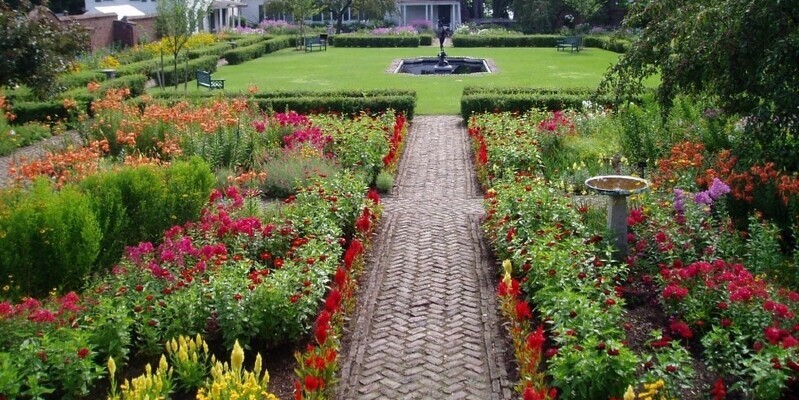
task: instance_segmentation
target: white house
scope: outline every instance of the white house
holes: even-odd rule
[[[232,28],[239,25],[239,17],[243,11],[240,11],[248,6],[247,2],[236,0],[204,0],[200,7],[210,7],[210,13],[202,21],[199,30],[212,32],[227,28]],[[84,4],[87,14],[103,13],[104,14],[117,14],[118,19],[131,16],[153,15],[157,14],[157,0],[84,0]],[[258,0],[251,0],[250,3],[257,4]]]
[[[408,25],[415,21],[425,20],[432,22],[434,27],[440,22],[453,29],[461,24],[461,3],[457,0],[396,0],[397,8],[396,12],[385,17],[399,25]],[[232,28],[238,26],[240,22],[239,17],[243,17],[249,23],[256,24],[265,18],[263,8],[264,0],[205,0],[211,11],[209,15],[203,20],[200,30],[213,32],[226,28]],[[118,19],[129,16],[155,15],[157,11],[157,0],[84,0],[87,13],[117,14]],[[310,22],[324,23],[335,22],[329,12],[315,15]],[[347,11],[344,20],[345,22],[364,20],[363,16],[356,12]]]

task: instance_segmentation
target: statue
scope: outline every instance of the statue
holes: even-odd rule
[[[440,50],[443,54],[444,48],[444,44],[445,40],[448,35],[448,27],[442,22],[444,21],[439,20],[439,26],[438,37],[440,46]]]

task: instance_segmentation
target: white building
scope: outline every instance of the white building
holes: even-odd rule
[[[408,25],[415,21],[430,21],[435,29],[439,21],[453,29],[462,24],[461,15],[461,3],[457,0],[396,0],[397,8],[396,12],[385,18],[399,25]],[[200,30],[214,32],[227,28],[239,27],[241,17],[251,24],[256,24],[266,18],[263,9],[264,0],[205,0],[211,11],[203,21]],[[155,15],[157,11],[157,0],[84,0],[87,13],[117,14],[119,19],[128,16]],[[331,13],[322,13],[313,17],[309,22],[322,23],[334,23]],[[363,16],[353,11],[348,11],[345,15],[344,22],[350,22],[364,20]]]
[[[210,7],[210,13],[202,21],[199,30],[215,32],[221,29],[239,26],[240,22],[238,16],[242,15],[242,9],[248,8],[248,3],[258,4],[258,0],[241,1],[237,0],[203,0],[202,7]],[[118,19],[131,16],[157,15],[157,0],[83,0],[87,14],[117,14]]]

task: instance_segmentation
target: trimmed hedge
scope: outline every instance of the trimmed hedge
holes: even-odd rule
[[[551,47],[555,47],[557,40],[563,38],[563,36],[557,35],[455,35],[452,39],[453,46],[456,47]]]
[[[416,92],[411,90],[383,89],[361,91],[355,90],[329,91],[275,91],[258,93],[252,96],[261,109],[270,109],[277,111],[291,110],[302,113],[337,112],[352,115],[365,111],[370,112],[381,112],[391,109],[406,115],[409,119],[413,117],[416,101]],[[203,92],[179,93],[162,92],[153,94],[153,98],[168,101],[201,101],[219,95],[219,93]],[[228,92],[223,95],[230,97],[240,96],[244,94]]]
[[[594,89],[584,88],[567,88],[563,89],[541,88],[496,88],[466,87],[461,98],[461,115],[466,122],[473,113],[500,112],[510,111],[522,113],[534,108],[551,110],[570,109],[582,109],[584,100],[605,105],[613,105],[613,100],[609,97],[596,95]]]
[[[231,38],[236,43],[238,47],[244,47],[258,43],[263,42],[271,38],[270,36],[258,35],[242,35],[242,36]]]
[[[348,35],[337,35],[334,40],[334,46],[339,47],[361,48],[370,47],[419,47],[420,43],[420,36],[394,36],[354,35],[346,34]]]
[[[351,115],[357,115],[364,111],[368,114],[385,112],[390,109],[403,113],[409,118],[413,118],[413,111],[415,107],[415,96],[400,95],[396,96],[354,97],[330,97],[326,96],[314,97],[263,98],[254,100],[260,108],[266,110],[270,109],[281,112],[287,110],[295,111],[302,114],[336,112]]]
[[[107,80],[106,74],[100,71],[94,70],[84,70],[86,71],[75,72],[61,75],[58,77],[56,82],[57,86],[66,90],[75,88],[86,87],[91,82],[102,82]]]
[[[200,70],[211,72],[215,72],[217,67],[218,57],[213,55],[208,55],[193,60],[189,60],[188,65],[185,61],[179,62],[177,70],[177,83],[182,83],[186,81],[190,81],[195,79],[195,71]],[[163,73],[165,86],[171,86],[175,84],[173,78],[175,75],[174,65],[165,66]],[[157,72],[154,72],[149,76],[157,81]]]
[[[431,46],[433,43],[434,36],[430,35],[421,35],[419,36],[420,42],[420,46]]]
[[[195,49],[190,50],[186,53],[190,59],[196,59],[205,56],[214,55],[220,57],[227,51],[231,49],[231,45],[226,42],[216,43],[216,44]]]
[[[584,46],[589,47],[602,48],[602,49],[618,53],[626,53],[629,49],[631,45],[631,42],[627,40],[604,36],[587,36],[583,38]]]
[[[555,47],[557,41],[564,38],[565,36],[557,35],[457,35],[452,38],[453,47]],[[618,39],[606,36],[583,36],[583,45],[586,47],[592,47],[599,48],[619,53],[624,53],[630,48],[630,42],[622,39]]]
[[[222,57],[231,65],[236,65],[260,57],[265,54],[271,53],[278,50],[289,47],[291,46],[292,40],[286,37],[280,37],[267,40],[248,46],[231,49],[223,53]]]
[[[12,124],[19,125],[32,121],[43,122],[47,122],[49,116],[49,121],[55,121],[68,116],[68,113],[62,101],[58,100],[53,100],[49,101],[26,101],[16,102],[12,104],[11,111],[17,116]]]

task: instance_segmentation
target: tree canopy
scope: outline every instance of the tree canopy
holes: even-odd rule
[[[39,97],[45,97],[57,90],[55,83],[57,75],[66,71],[73,59],[88,49],[89,43],[88,31],[76,23],[62,23],[48,16],[48,9],[24,2],[18,7],[12,8],[4,1],[0,6],[0,46],[0,86],[14,86],[20,84],[28,85]]]
[[[785,145],[799,150],[798,140],[793,140],[799,133],[799,9],[795,2],[782,0],[651,0],[634,2],[625,22],[625,27],[640,30],[640,36],[633,46],[607,74],[602,86],[623,96],[642,91],[642,80],[659,74],[661,81],[656,96],[664,111],[668,112],[676,95],[683,94],[711,96],[721,109],[730,114],[738,114],[747,118],[749,127],[756,133],[756,145],[765,148],[771,147],[774,155],[785,151]]]

